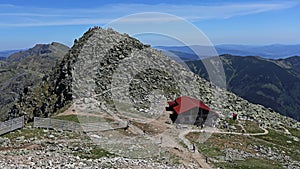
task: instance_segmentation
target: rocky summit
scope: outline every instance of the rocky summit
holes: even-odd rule
[[[71,151],[68,144],[59,146],[55,135],[63,135],[65,140],[70,136],[62,131],[55,131],[50,138],[45,139],[43,134],[42,140],[54,139],[56,141],[49,143],[55,146],[44,145],[40,142],[34,142],[40,147],[38,152],[44,156],[50,156],[53,160],[48,160],[51,164],[62,161],[67,157],[57,155],[65,151],[72,152],[70,159],[77,163],[74,167],[83,167],[89,164],[93,166],[98,164],[113,167],[132,167],[139,166],[143,168],[151,167],[174,168],[213,168],[222,167],[226,168],[250,166],[254,167],[272,168],[276,167],[295,168],[299,167],[300,155],[298,143],[300,135],[300,123],[295,120],[281,115],[269,108],[251,103],[220,87],[216,83],[222,82],[222,76],[218,77],[217,69],[211,74],[216,81],[212,82],[206,81],[162,53],[125,34],[121,34],[111,29],[104,29],[95,27],[90,29],[80,38],[74,41],[73,47],[55,67],[50,73],[45,76],[40,84],[23,92],[18,101],[11,110],[10,115],[14,117],[25,115],[27,122],[32,121],[34,117],[52,117],[79,122],[89,139],[74,140],[75,144],[89,147],[78,152]],[[172,124],[168,114],[165,110],[167,102],[183,95],[189,96],[200,100],[220,115],[213,126],[205,126],[201,129],[190,125]],[[96,130],[90,130],[84,123],[91,124],[97,122]],[[213,60],[210,64],[212,69],[218,66],[218,60]],[[100,153],[102,157],[96,156],[97,160],[88,160],[91,156]],[[232,120],[232,113],[238,113],[238,120]],[[49,155],[45,152],[50,148],[54,148]],[[29,139],[36,136],[30,136],[26,142],[31,144]],[[6,147],[12,147],[7,140]],[[34,155],[32,162],[37,165]],[[10,165],[14,166],[10,160],[6,159]],[[30,128],[33,133],[38,129]],[[91,142],[83,145],[82,141]],[[15,156],[23,159],[24,155]],[[31,154],[31,150],[25,152]]]

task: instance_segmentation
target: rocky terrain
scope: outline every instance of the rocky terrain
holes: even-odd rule
[[[35,129],[30,126],[27,126],[21,130],[8,134],[3,137],[0,137],[0,166],[2,169],[19,168],[67,168],[71,169],[76,168],[154,168],[159,168],[163,169],[168,168],[177,168],[181,166],[180,164],[168,164],[168,162],[163,163],[162,161],[158,162],[157,160],[149,158],[147,159],[132,159],[124,157],[120,157],[110,153],[100,148],[90,139],[86,135],[72,132],[41,129]]]
[[[225,166],[225,168],[231,168],[230,163],[238,167],[248,160],[252,160],[248,165],[264,163],[266,161],[271,164],[265,168],[272,167],[277,164],[282,168],[297,168],[299,160],[299,135],[300,123],[293,119],[283,116],[271,109],[251,103],[199,77],[162,53],[125,34],[121,34],[111,29],[104,29],[95,27],[86,32],[80,39],[76,40],[72,48],[50,73],[45,76],[40,84],[23,92],[19,100],[10,112],[12,116],[26,115],[27,122],[32,121],[34,116],[47,117],[52,117],[60,113],[77,116],[77,122],[83,122],[81,115],[89,116],[91,121],[103,124],[101,131],[87,132],[85,136],[89,136],[90,142],[97,145],[105,154],[105,158],[97,157],[95,161],[88,157],[70,156],[69,160],[74,161],[79,168],[85,165],[90,166],[100,164],[104,167],[113,163],[112,167],[123,168],[122,164],[127,165],[133,168],[139,163],[144,168],[166,167],[205,168]],[[177,125],[172,124],[165,109],[167,102],[181,95],[187,95],[201,100],[221,115],[220,119],[215,122],[215,127],[211,128],[207,126],[202,130],[193,126]],[[56,158],[58,162],[51,160],[41,164],[36,164],[35,152],[29,151],[27,156],[32,157],[34,165],[54,164],[56,165],[64,159],[66,154],[61,149],[71,152],[67,145],[59,146],[59,140],[64,139],[59,137],[55,143],[51,142],[54,152],[47,155],[51,150],[45,146],[40,156],[57,156],[55,152],[65,154]],[[288,156],[286,160],[276,161],[274,153],[270,157],[261,153],[256,154],[255,151],[260,144],[264,146],[258,150],[262,152],[267,147],[276,147],[280,152],[285,151]],[[54,138],[56,133],[41,137],[42,144]],[[238,121],[231,121],[232,112],[238,113],[240,118]],[[128,124],[128,129],[110,129],[121,124]],[[212,68],[217,67],[218,59],[211,63]],[[217,82],[222,82],[222,77],[216,77]],[[62,165],[71,165],[65,159]],[[192,145],[197,147],[194,153],[191,149]],[[10,164],[14,166],[14,162],[5,159]],[[205,156],[209,158],[209,162],[205,162]],[[241,163],[231,163],[237,159]],[[1,151],[4,155],[8,151]],[[110,157],[111,153],[117,157]],[[80,147],[88,147],[86,144]],[[90,151],[98,149],[94,147]],[[25,156],[19,156],[22,160]]]
[[[50,44],[39,44],[34,47],[30,49],[18,52],[11,55],[3,61],[0,61],[0,120],[4,120],[8,118],[8,112],[12,107],[15,101],[19,99],[20,93],[25,92],[41,82],[44,75],[48,73],[55,65],[57,61],[63,58],[63,57],[69,49],[67,46],[54,42]]]

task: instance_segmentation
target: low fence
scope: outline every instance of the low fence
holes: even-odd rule
[[[100,131],[105,131],[119,129],[126,128],[127,125],[126,124],[122,124],[114,125],[117,127],[112,127],[112,123],[103,122],[95,123],[80,123],[64,120],[50,118],[46,118],[34,117],[34,123],[33,127],[38,128],[45,128],[52,129],[63,130],[79,132],[83,132]]]
[[[120,129],[128,127],[128,124],[120,123],[110,123],[106,122],[92,123],[78,123],[70,121],[57,119],[47,118],[34,117],[34,122],[33,127],[38,128],[44,128],[62,130],[72,131],[79,132],[104,131]],[[17,129],[23,128],[25,124],[24,123],[24,116],[20,116],[22,117],[15,118],[4,122],[0,122],[0,135],[2,135],[6,133],[8,133]]]
[[[74,122],[70,121],[55,119],[50,118],[46,118],[34,117],[34,122],[33,127],[38,128],[43,128],[54,129],[63,130],[74,131],[78,132],[82,131],[82,129],[79,123]]]
[[[1,122],[0,125],[0,135],[13,131],[20,128],[24,127],[24,116],[22,116],[17,118],[16,118],[8,120],[9,121]]]

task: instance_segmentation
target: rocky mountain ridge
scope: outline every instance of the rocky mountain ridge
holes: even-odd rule
[[[69,50],[69,47],[57,42],[53,42],[50,44],[36,44],[34,47],[27,50],[17,52],[12,54],[7,58],[7,62],[16,62],[29,57],[33,57],[38,56],[42,58],[43,57],[51,57],[55,58],[55,56],[52,56],[51,53],[64,53]]]
[[[28,50],[18,52],[11,55],[3,61],[0,62],[0,80],[1,78],[0,87],[0,119],[4,120],[8,117],[8,113],[10,109],[13,105],[15,101],[19,99],[20,95],[19,94],[38,84],[41,82],[44,75],[48,73],[54,66],[58,60],[62,59],[65,54],[69,49],[67,46],[54,42],[50,44],[40,44]]]
[[[65,57],[62,62],[58,64],[48,77],[44,78],[42,84],[26,94],[22,96],[17,106],[19,108],[13,110],[15,114],[26,113],[31,118],[34,116],[43,116],[47,117],[55,113],[60,109],[72,102],[73,99],[79,96],[84,102],[83,96],[87,100],[94,100],[115,111],[114,98],[123,98],[120,100],[126,100],[125,103],[134,102],[139,109],[149,108],[150,101],[146,97],[158,88],[163,94],[167,94],[166,99],[173,99],[179,95],[185,94],[200,99],[217,111],[221,110],[220,114],[227,115],[236,112],[243,116],[248,116],[261,122],[268,126],[273,127],[283,125],[298,128],[300,123],[292,119],[280,115],[272,110],[259,105],[252,104],[245,100],[225,90],[215,86],[203,79],[187,70],[183,67],[160,52],[142,44],[137,40],[132,38],[127,35],[122,35],[112,30],[105,30],[101,28],[92,28],[79,39]],[[136,80],[132,81],[132,77],[128,78],[119,78],[123,80],[113,82],[116,87],[126,84],[130,84],[129,91],[122,91],[114,92],[111,87],[112,75],[119,71],[120,76],[135,75]],[[140,59],[148,58],[154,59],[143,65],[151,64],[155,69],[149,70],[141,68],[148,71],[137,74],[134,70],[139,69]],[[87,63],[95,69],[94,65],[100,65],[92,72],[85,72],[87,69],[75,70],[81,67]],[[121,63],[126,67],[127,72],[120,74],[126,70],[118,70],[117,67]],[[130,62],[124,63],[120,61],[130,59]],[[175,70],[169,71],[163,67],[167,67]],[[174,79],[182,79],[178,81],[174,84]],[[79,78],[79,80],[74,81],[74,78]],[[91,81],[92,85],[86,84]],[[151,79],[147,78],[151,75]],[[89,86],[93,86],[91,90]],[[94,99],[90,99],[93,95]],[[90,76],[85,76],[89,73]]]

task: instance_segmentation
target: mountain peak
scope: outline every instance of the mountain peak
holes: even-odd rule
[[[68,48],[67,46],[57,42],[54,42],[50,44],[36,44],[34,47],[27,50],[20,51],[16,53],[11,54],[7,59],[8,62],[16,62],[21,60],[27,57],[32,56],[52,56],[50,55],[61,56],[56,54],[59,53],[63,53],[68,50],[69,50],[69,46]],[[50,54],[53,53],[55,54]]]

